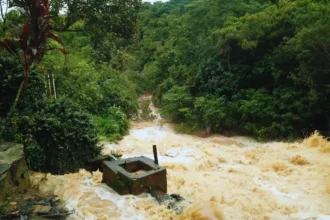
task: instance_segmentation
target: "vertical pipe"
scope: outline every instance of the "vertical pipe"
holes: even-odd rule
[[[44,74],[44,81],[45,91],[47,91],[47,77],[45,72]]]
[[[56,99],[56,94],[55,83],[54,74],[52,74],[52,79],[54,94],[54,99]]]
[[[52,100],[52,91],[51,86],[50,77],[48,73],[48,83],[50,95],[50,99]]]
[[[157,153],[157,149],[156,145],[153,145],[153,149],[154,159],[155,164],[159,165],[158,164],[158,158]]]

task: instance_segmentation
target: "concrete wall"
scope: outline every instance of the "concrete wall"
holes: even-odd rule
[[[23,151],[23,146],[18,144],[8,143],[0,143],[0,203],[4,202],[8,197],[14,195],[12,194],[23,192],[28,189],[30,185],[30,181],[28,173],[28,168],[25,161]]]

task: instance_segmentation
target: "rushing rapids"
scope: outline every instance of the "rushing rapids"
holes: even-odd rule
[[[42,193],[56,195],[66,203],[67,208],[73,212],[69,219],[103,220],[108,219],[185,219],[321,219],[330,219],[330,144],[327,140],[316,133],[303,141],[294,143],[273,142],[269,143],[259,143],[244,137],[225,137],[217,135],[206,138],[202,138],[188,135],[176,134],[170,124],[160,125],[156,122],[133,122],[130,134],[117,144],[105,143],[104,153],[108,154],[114,150],[118,150],[126,157],[138,156],[143,155],[152,158],[152,145],[156,143],[159,153],[159,163],[168,169],[168,193],[178,193],[191,202],[191,206],[186,207],[181,215],[177,215],[164,206],[160,205],[151,197],[145,194],[138,196],[120,196],[110,188],[101,183],[103,173],[97,172],[92,174],[83,170],[78,173],[60,176],[48,175],[37,173],[33,174],[32,181],[37,184]]]

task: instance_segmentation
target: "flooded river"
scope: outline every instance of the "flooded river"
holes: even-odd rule
[[[260,143],[245,137],[227,137],[216,135],[206,138],[202,138],[188,135],[176,134],[170,124],[160,125],[156,122],[133,122],[130,134],[117,144],[105,143],[104,153],[109,153],[113,150],[118,150],[126,157],[138,156],[142,155],[152,158],[152,145],[157,144],[160,165],[167,167],[168,193],[177,193],[192,203],[181,215],[176,215],[165,207],[157,204],[155,200],[147,195],[133,196],[120,196],[107,186],[100,183],[103,175],[99,172],[92,174],[83,170],[78,173],[61,176],[34,174],[32,178],[43,193],[55,194],[66,203],[67,208],[73,212],[69,219],[103,220],[110,219],[129,219],[133,220],[144,219],[164,220],[169,219],[194,219],[199,220],[206,219],[266,219],[292,220],[299,219],[330,219],[330,143],[316,133],[300,143],[282,143],[278,142]]]

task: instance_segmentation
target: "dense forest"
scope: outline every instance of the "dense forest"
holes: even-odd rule
[[[172,0],[168,2],[144,3],[137,0],[95,0],[91,2],[62,0],[51,0],[49,9],[50,26],[55,34],[48,35],[47,45],[57,49],[48,50],[42,58],[32,63],[27,75],[26,63],[9,52],[3,44],[0,53],[0,139],[23,143],[31,169],[62,173],[76,170],[86,159],[99,155],[98,140],[118,140],[128,132],[130,119],[138,115],[137,97],[145,93],[152,93],[154,104],[159,108],[164,119],[175,124],[177,132],[191,133],[201,130],[209,130],[214,133],[248,135],[263,140],[300,138],[316,130],[327,132],[330,127],[330,4],[327,0],[281,0],[277,1],[257,0]],[[19,29],[30,17],[25,12],[33,9],[19,10],[15,7],[6,12],[1,10],[0,39],[20,39]],[[22,4],[30,1],[17,0],[11,5],[23,8]],[[30,27],[31,40],[34,33]],[[0,0],[2,5],[8,1]]]
[[[166,3],[145,4],[140,13],[139,24],[138,41],[127,50],[139,61],[138,75],[145,83],[143,89],[153,91],[155,104],[159,106],[164,117],[177,124],[177,129],[185,132],[208,128],[214,132],[252,135],[260,139],[292,139],[307,135],[314,130],[329,131],[330,35],[330,4],[326,1],[300,0],[296,1],[232,0],[211,0],[189,1],[185,0]]]

